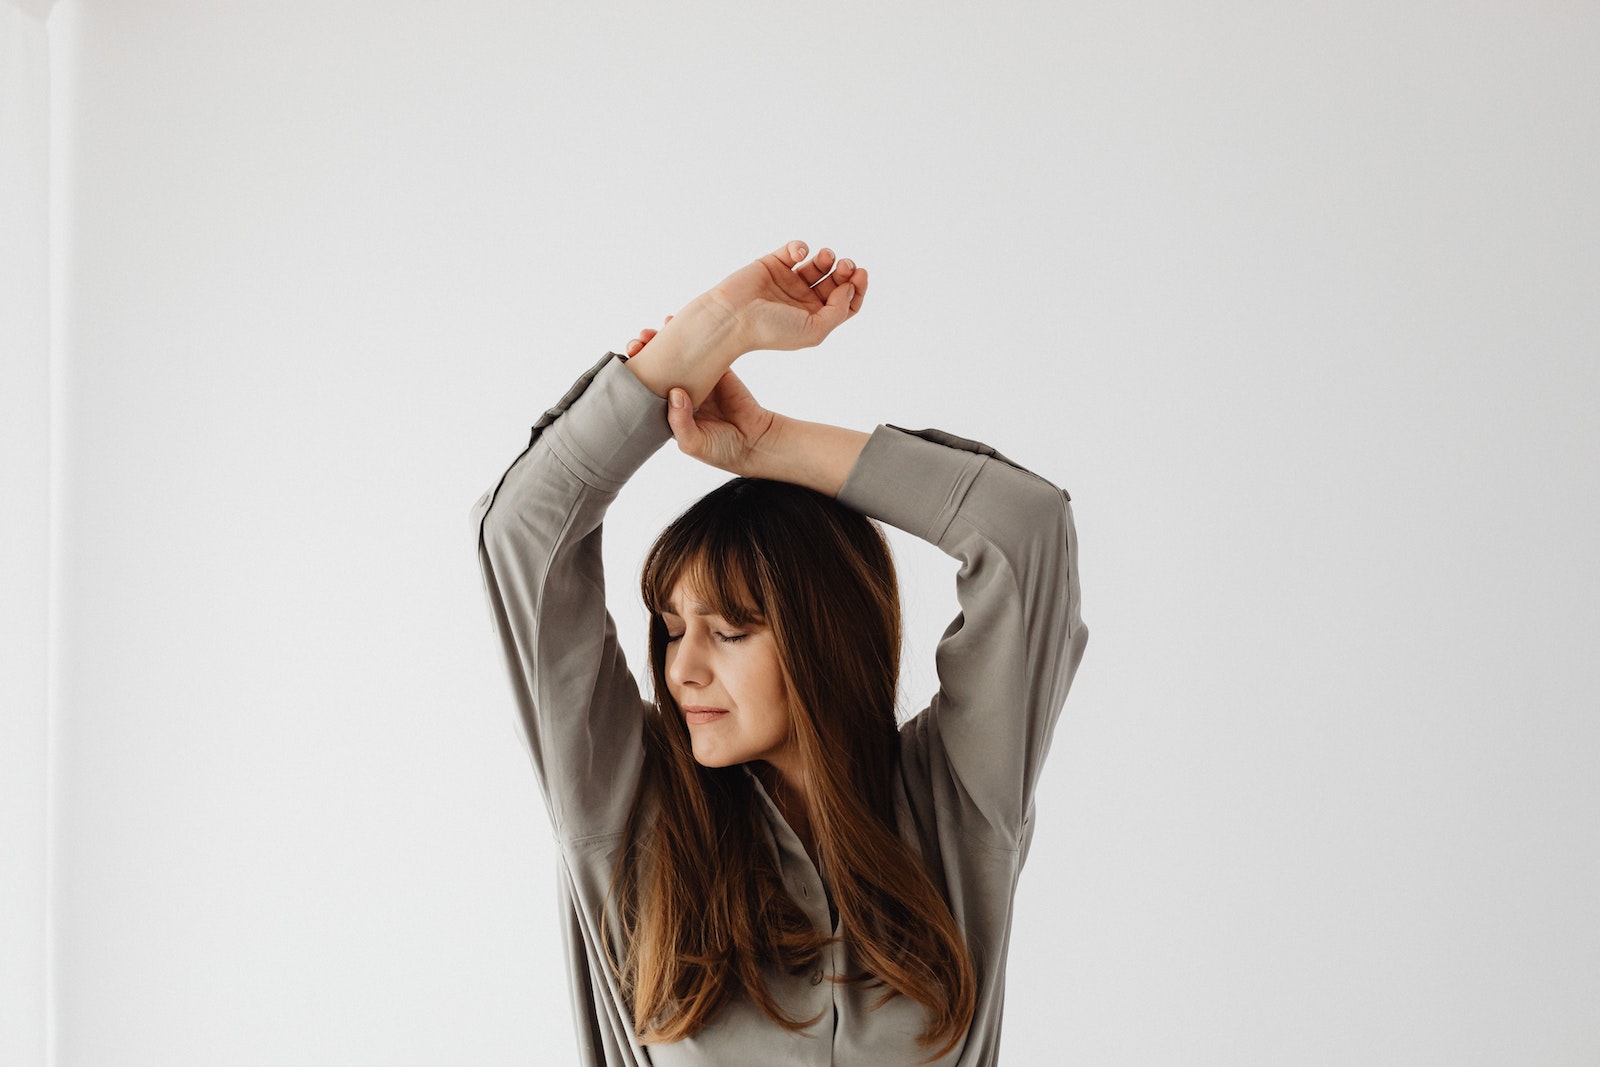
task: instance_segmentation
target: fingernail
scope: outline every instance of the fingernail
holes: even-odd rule
[[[682,390],[675,389],[670,392],[670,401],[672,406],[676,408],[682,408],[684,405],[684,394]]]

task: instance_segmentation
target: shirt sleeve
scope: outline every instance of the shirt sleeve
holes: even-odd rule
[[[882,424],[873,432],[837,496],[842,503],[931,543],[960,562],[956,589],[960,610],[935,649],[939,689],[929,706],[902,728],[902,754],[921,765],[904,769],[916,782],[915,794],[930,794],[941,819],[956,818],[1008,848],[1023,847],[1037,778],[1088,637],[1080,615],[1076,538],[1069,493],[983,444],[936,430],[914,431]]]
[[[666,421],[666,404],[625,367],[623,358],[608,351],[533,428],[528,446],[472,509],[478,558],[490,610],[533,763],[558,839],[564,843],[623,829],[642,768],[642,723],[646,705],[617,640],[614,620],[607,609],[601,548],[603,516],[623,484],[672,435]]]

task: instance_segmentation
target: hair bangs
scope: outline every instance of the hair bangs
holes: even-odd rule
[[[670,531],[676,536],[665,537],[647,563],[642,579],[642,598],[652,613],[685,614],[690,607],[685,603],[671,604],[673,593],[681,584],[688,599],[734,625],[766,622],[767,612],[758,575],[759,559],[750,538],[732,525],[710,526]]]

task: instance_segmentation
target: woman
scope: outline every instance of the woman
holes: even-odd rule
[[[729,368],[744,352],[812,347],[861,309],[869,281],[865,269],[795,241],[748,265],[593,367],[534,427],[530,444],[474,509],[480,568],[562,858],[569,974],[584,1064],[987,1064],[996,1062],[1013,891],[1030,842],[1033,786],[1087,638],[1079,613],[1075,536],[1068,494],[986,446],[937,431],[878,426],[872,434],[789,418],[761,408]],[[736,475],[673,521],[649,551],[640,587],[650,612],[654,702],[645,702],[619,648],[604,598],[600,537],[605,510],[629,477],[671,437],[683,453]],[[962,609],[937,646],[940,691],[925,710],[897,728],[894,711],[900,637],[898,595],[888,545],[874,519],[901,528],[961,561],[956,587]]]

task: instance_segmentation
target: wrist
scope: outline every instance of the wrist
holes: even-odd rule
[[[775,412],[771,412],[771,420],[767,428],[754,442],[743,457],[742,469],[733,473],[746,477],[776,480],[789,480],[784,476],[785,466],[784,456],[789,452],[788,439],[792,433],[790,428],[796,420]]]
[[[774,413],[773,424],[752,449],[748,461],[748,475],[800,484],[835,498],[871,435],[856,430],[792,418]]]
[[[719,285],[699,295],[687,306],[697,310],[703,317],[708,329],[716,332],[723,347],[733,353],[733,358],[753,350],[747,343],[745,322],[736,305],[725,293]]]
[[[680,387],[689,392],[692,404],[698,405],[744,351],[740,346],[739,321],[726,306],[702,293],[674,315],[638,353],[628,360],[627,367],[656,395],[665,399],[672,387]]]

